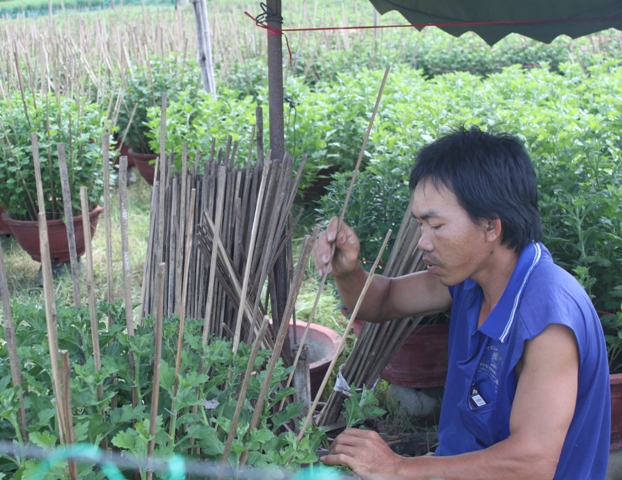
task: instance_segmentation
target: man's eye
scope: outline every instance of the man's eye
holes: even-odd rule
[[[437,230],[443,225],[430,225],[431,229],[436,230]]]

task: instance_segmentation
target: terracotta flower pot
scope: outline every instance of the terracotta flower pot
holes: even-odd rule
[[[305,343],[308,346],[310,359],[310,375],[311,391],[312,397],[315,397],[324,378],[330,364],[337,352],[342,337],[336,332],[329,328],[321,325],[311,324]],[[300,342],[306,326],[306,322],[296,321],[296,340]],[[292,341],[294,331],[293,322],[290,322],[289,329],[289,334]]]
[[[10,227],[11,231],[19,245],[37,262],[41,261],[40,243],[38,222],[34,221],[21,221],[12,219],[5,213],[2,217]],[[53,263],[60,263],[70,261],[69,248],[66,227],[62,220],[48,220],[47,224],[50,252],[50,258]],[[78,257],[84,254],[85,248],[82,215],[73,217],[76,247]],[[103,207],[97,206],[94,210],[89,213],[91,231],[91,235],[94,235],[100,214],[103,212]]]
[[[611,439],[610,450],[616,450],[622,448],[622,373],[610,375],[611,399],[611,408],[612,412],[611,425]]]
[[[136,152],[131,149],[129,149],[128,153],[134,164],[140,173],[142,177],[146,180],[149,185],[153,185],[154,181],[155,173],[155,167],[151,163],[151,161],[156,159],[158,155],[151,153],[142,153]]]
[[[12,234],[11,233],[10,226],[4,221],[3,216],[5,212],[4,211],[1,206],[0,208],[0,235]]]
[[[449,325],[443,324],[435,325],[418,325],[400,347],[382,372],[382,377],[392,384],[410,388],[427,388],[444,386],[447,373],[448,361],[448,341]],[[365,322],[356,319],[353,326],[354,332],[358,336]]]

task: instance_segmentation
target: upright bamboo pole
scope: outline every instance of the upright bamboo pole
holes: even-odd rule
[[[71,191],[66,159],[65,146],[63,143],[58,143],[57,145],[61,183],[64,211],[70,257],[70,267],[73,287],[74,301],[76,308],[81,308],[82,304],[78,268],[78,261],[75,238],[75,233],[73,219],[73,208],[71,198]]]
[[[157,421],[157,415],[159,399],[160,377],[162,350],[163,303],[164,289],[164,281],[166,264],[161,262],[158,266],[157,277],[157,292],[154,319],[154,339],[155,347],[153,383],[149,430],[150,440],[148,446],[148,457],[153,456],[155,445],[155,437]],[[152,480],[153,472],[149,471],[147,476],[148,480]]]
[[[114,303],[114,285],[112,259],[113,258],[112,245],[111,207],[110,180],[110,160],[109,156],[110,138],[110,134],[104,134],[102,140],[103,162],[104,192],[104,208],[105,230],[106,257],[107,287],[108,299],[107,300],[110,304]],[[108,315],[108,326],[110,327],[113,321],[112,314],[109,310]],[[85,218],[85,213],[83,210],[83,219],[88,217],[88,211]]]
[[[131,274],[129,244],[129,227],[127,193],[127,156],[120,156],[119,184],[120,210],[121,223],[122,259],[122,264],[124,288],[124,302],[127,332],[129,337],[134,337],[134,326],[133,309],[131,285]],[[132,381],[132,406],[136,407],[138,403],[138,399],[135,372],[135,359],[132,351],[129,351],[128,359],[130,374]]]
[[[54,391],[56,403],[61,443],[65,443],[67,437],[65,428],[66,422],[64,414],[62,391],[60,383],[60,373],[58,361],[57,323],[51,262],[49,250],[49,241],[41,176],[37,135],[33,132],[31,136],[33,151],[33,159],[39,211],[38,215],[41,261],[41,268],[44,292],[47,331]]]
[[[101,370],[101,360],[99,338],[99,324],[96,309],[96,303],[94,285],[94,273],[92,253],[90,220],[88,214],[89,210],[89,206],[86,187],[80,187],[81,206],[83,221],[83,228],[85,247],[86,271],[86,282],[88,297],[91,332],[95,370],[97,371]],[[103,396],[103,385],[100,383],[97,387],[98,400],[101,400]]]
[[[21,444],[28,443],[28,433],[26,427],[26,421],[25,408],[22,388],[19,357],[17,351],[17,344],[15,334],[15,328],[12,316],[5,264],[2,246],[0,245],[0,295],[3,305],[5,333],[8,352],[13,386],[17,387],[20,405],[18,415],[18,420],[19,428],[16,434]]]
[[[73,445],[75,442],[75,436],[72,417],[71,394],[70,384],[71,372],[68,350],[60,350],[62,367],[61,370],[61,382],[63,390],[63,408],[65,415],[65,419],[66,423],[65,427],[67,434],[67,445]],[[68,462],[69,475],[72,480],[77,480],[78,476],[77,465],[74,459]]]

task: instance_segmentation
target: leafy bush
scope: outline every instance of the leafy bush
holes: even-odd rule
[[[37,198],[32,146],[30,132],[37,132],[43,190],[47,219],[55,219],[63,217],[63,210],[57,144],[64,143],[66,153],[73,209],[76,214],[81,211],[79,190],[81,186],[86,186],[91,207],[97,205],[103,191],[102,153],[101,148],[102,136],[105,130],[105,114],[96,103],[79,104],[72,99],[37,93],[25,95],[24,104],[18,92],[0,102],[0,121],[2,128],[0,135],[0,182],[5,186],[0,192],[0,206],[14,218],[20,220],[37,220]]]
[[[163,94],[167,93],[167,102],[172,103],[183,93],[187,96],[186,100],[190,102],[197,97],[200,86],[199,71],[195,61],[184,59],[178,55],[172,55],[166,58],[153,57],[147,67],[134,67],[126,74],[122,102],[117,121],[118,133],[122,138],[126,131],[125,143],[136,152],[147,153],[151,152],[147,133],[148,109],[154,107],[160,109]]]
[[[204,161],[210,153],[213,140],[217,147],[224,146],[229,134],[234,142],[238,142],[239,163],[246,162],[252,131],[252,126],[255,122],[255,103],[251,97],[239,98],[239,93],[223,88],[217,97],[202,91],[192,94],[188,92],[181,92],[169,106],[167,110],[166,149],[167,154],[174,153],[180,167],[184,143],[188,144],[189,151],[194,153],[189,160],[195,160],[194,152],[201,152]],[[150,108],[148,112],[147,133],[150,148],[157,154],[160,150],[160,131],[161,117],[159,108]]]
[[[125,327],[125,311],[118,305],[98,305],[102,369],[95,371],[88,308],[57,307],[59,348],[69,351],[71,370],[71,398],[76,442],[88,442],[99,446],[105,437],[121,454],[145,458],[150,439],[149,430],[152,387],[154,344],[152,319],[146,319],[144,325],[136,328],[135,336],[128,337]],[[164,318],[161,379],[157,426],[155,437],[155,456],[168,457],[175,452],[187,456],[191,449],[198,448],[202,459],[216,461],[221,458],[237,401],[237,394],[249,359],[250,347],[242,343],[235,357],[229,341],[214,338],[208,347],[202,344],[202,320],[186,320],[181,374],[175,377],[178,318]],[[293,466],[316,462],[315,452],[325,434],[311,426],[301,442],[296,442],[296,436],[291,430],[280,427],[301,415],[302,404],[291,403],[275,414],[274,408],[295,389],[280,388],[290,371],[279,362],[274,371],[258,428],[247,433],[253,407],[265,379],[264,366],[272,352],[263,349],[255,361],[256,374],[251,379],[247,395],[248,402],[242,412],[229,460],[235,468],[243,451],[249,450],[248,463],[255,466]],[[42,448],[59,447],[55,402],[53,393],[44,309],[36,305],[21,305],[13,303],[18,353],[24,367],[22,373],[29,392],[25,396],[29,440]],[[5,342],[0,348],[0,435],[1,439],[22,441],[17,424],[18,400],[16,388],[11,387],[7,347]],[[20,458],[0,465],[6,474],[28,478],[39,461]],[[130,375],[128,353],[133,353],[136,366],[134,378]],[[131,386],[136,386],[139,406],[131,407]],[[97,478],[87,465],[78,477]],[[114,321],[110,328],[106,328],[108,308],[112,313]],[[97,387],[103,383],[103,397],[98,400]],[[62,475],[64,471],[60,465],[54,473]],[[170,411],[175,400],[175,415]],[[177,394],[174,386],[178,380]]]

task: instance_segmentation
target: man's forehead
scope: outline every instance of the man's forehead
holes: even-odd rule
[[[424,181],[417,185],[413,193],[414,197],[412,212],[415,217],[419,219],[424,219],[445,216],[456,207],[460,207],[454,193],[443,184],[429,181]]]

